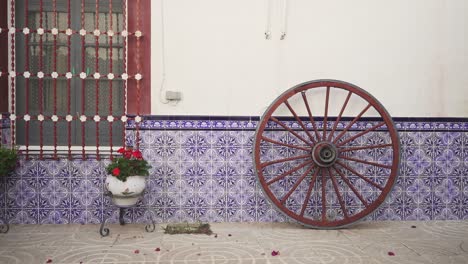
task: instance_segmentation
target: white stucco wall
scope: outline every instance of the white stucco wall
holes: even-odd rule
[[[330,0],[326,1],[306,0],[289,0],[287,36],[285,40],[279,40],[282,23],[282,0],[272,0],[272,40],[265,40],[264,35],[267,20],[268,0],[164,0],[164,40],[162,36],[161,0],[153,0],[152,5],[152,113],[172,115],[261,115],[266,107],[283,91],[299,83],[310,80],[328,78],[339,79],[353,83],[369,91],[382,102],[393,116],[468,117],[468,0]],[[165,44],[166,79],[164,89],[183,92],[183,100],[176,105],[162,104],[159,95],[162,79],[162,40]]]

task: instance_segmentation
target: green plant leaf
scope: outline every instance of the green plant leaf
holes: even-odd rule
[[[18,154],[16,149],[9,149],[0,147],[0,176],[6,176],[10,173],[16,168],[18,160]]]

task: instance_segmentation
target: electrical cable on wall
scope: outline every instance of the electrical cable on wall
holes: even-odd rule
[[[271,23],[272,13],[273,5],[272,1],[274,0],[266,0],[267,2],[267,18],[265,30],[264,35],[265,33],[265,38],[266,40],[270,40],[271,38]]]
[[[164,0],[161,0],[161,16],[160,14],[161,20],[161,59],[162,75],[161,73],[162,78],[159,93],[159,99],[162,104],[169,104],[169,102],[172,106],[176,106],[179,102],[179,100],[172,100],[166,99],[165,92],[167,92],[166,85],[166,58],[165,37],[165,19],[164,15],[165,11],[164,6]]]
[[[166,84],[166,59],[165,38],[165,22],[164,11],[165,13],[164,6],[164,0],[161,0],[161,9],[160,7],[161,12],[160,16],[161,20],[161,57],[162,75],[161,73],[162,78],[160,88],[159,95],[159,99],[162,104],[167,104],[171,102],[170,100],[165,99],[165,97],[164,93],[166,90],[165,86]]]
[[[165,88],[166,76],[166,68],[165,47],[165,29],[164,8],[164,0],[161,0],[161,9],[160,7],[161,12],[160,16],[161,20],[161,54],[162,74],[162,78],[160,88],[160,92],[159,96],[160,102],[164,104],[168,104],[170,100],[165,100],[164,97]]]
[[[282,24],[280,40],[284,40],[286,38],[287,32],[288,13],[289,5],[289,1],[287,0],[283,0],[282,13]]]

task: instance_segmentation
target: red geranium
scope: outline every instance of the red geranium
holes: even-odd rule
[[[115,176],[121,175],[120,174],[120,169],[119,168],[115,168],[112,170],[112,174]]]
[[[125,151],[124,151],[123,155],[126,159],[130,159],[132,156],[132,150],[127,150]]]
[[[137,159],[142,159],[143,157],[142,158],[142,153],[138,150],[134,150],[136,151],[133,151],[132,155]]]
[[[123,155],[120,157],[114,157],[112,161],[106,168],[107,174],[111,175],[124,182],[126,181],[129,176],[149,176],[149,170],[151,167],[148,163],[143,157],[141,151],[130,148],[121,148],[116,151]]]

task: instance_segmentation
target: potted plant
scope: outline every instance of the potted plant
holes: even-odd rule
[[[6,176],[16,168],[18,160],[18,155],[17,150],[13,148],[11,149],[0,147],[0,176]]]
[[[134,150],[130,148],[121,148],[117,151],[123,156],[113,159],[112,162],[106,168],[108,175],[105,182],[107,190],[111,192],[114,204],[120,207],[130,207],[135,205],[145,188],[146,178],[144,177],[149,175],[149,170],[151,167],[143,157],[141,152],[138,150]]]

